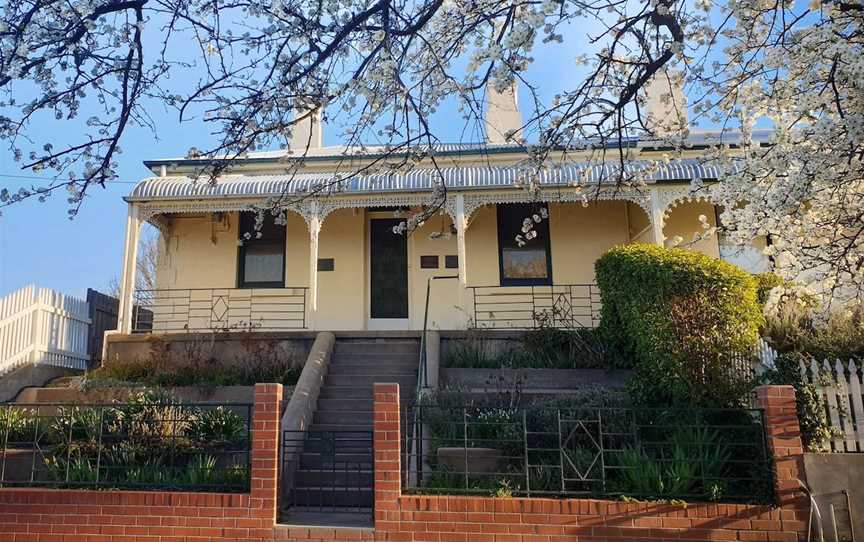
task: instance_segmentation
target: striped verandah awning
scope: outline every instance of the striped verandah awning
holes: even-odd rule
[[[245,198],[261,198],[283,196],[300,196],[316,192],[336,196],[351,196],[394,193],[429,193],[443,178],[446,188],[453,191],[496,190],[520,187],[531,179],[541,187],[558,188],[573,186],[611,185],[622,179],[632,179],[649,183],[688,182],[694,179],[716,180],[732,172],[720,165],[707,163],[705,159],[691,158],[667,161],[626,161],[623,166],[616,162],[597,164],[573,164],[551,167],[538,171],[522,166],[482,166],[415,169],[404,173],[386,173],[339,175],[330,172],[312,173],[250,175],[224,175],[214,183],[183,176],[149,177],[139,182],[126,199],[131,202],[162,200]]]

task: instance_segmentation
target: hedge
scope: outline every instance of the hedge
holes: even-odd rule
[[[685,404],[708,407],[739,406],[752,383],[745,363],[741,363],[741,353],[748,352],[757,339],[763,318],[757,298],[757,283],[753,276],[733,265],[703,254],[682,249],[643,244],[615,246],[595,263],[597,281],[603,301],[599,334],[633,358],[636,372],[631,391],[635,400],[643,404]]]

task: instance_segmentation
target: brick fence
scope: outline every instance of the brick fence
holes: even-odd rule
[[[788,386],[765,386],[757,389],[758,406],[764,409],[768,443],[776,459],[776,489],[782,506],[776,507],[739,504],[690,504],[685,507],[670,504],[617,502],[606,500],[468,497],[403,495],[401,491],[399,389],[396,384],[377,384],[375,388],[374,416],[375,464],[375,539],[402,542],[591,542],[678,540],[694,541],[737,540],[796,542],[806,536],[808,510],[806,501],[798,490],[797,478],[803,480],[803,451],[795,406],[794,390]]]
[[[0,489],[0,542],[149,542],[260,541],[273,539],[277,505],[276,485],[278,473],[279,409],[282,396],[282,385],[260,384],[255,387],[255,402],[252,423],[252,442],[251,491],[246,494],[195,493],[185,492],[68,490],[48,489]]]
[[[686,507],[654,503],[632,503],[587,499],[504,498],[402,495],[401,491],[399,390],[397,384],[376,384],[374,405],[375,483],[375,529],[363,529],[276,525],[279,448],[279,415],[282,386],[261,383],[256,388],[253,418],[251,490],[249,494],[35,489],[0,489],[0,542],[205,542],[228,541],[259,542],[285,541],[376,540],[400,542],[530,542],[592,542],[677,540],[698,541],[719,540],[798,541],[805,535],[808,510],[795,478],[803,479],[802,449],[793,388],[782,386],[760,387],[757,392],[759,406],[764,409],[768,443],[774,455],[779,507],[729,504],[690,504]]]

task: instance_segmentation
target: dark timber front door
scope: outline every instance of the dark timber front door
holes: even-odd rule
[[[370,295],[371,319],[408,319],[408,293],[407,248],[406,236],[393,233],[393,228],[402,221],[398,219],[370,219],[370,274],[371,282]]]

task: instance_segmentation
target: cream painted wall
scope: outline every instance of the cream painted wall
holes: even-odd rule
[[[213,221],[210,215],[177,215],[171,219],[168,233],[160,244],[157,272],[158,289],[225,288],[236,288],[237,270],[237,213],[226,213],[224,221]]]
[[[360,209],[341,209],[330,214],[324,222],[319,239],[319,258],[334,258],[334,272],[318,272],[318,310],[313,329],[340,330],[363,330],[368,326],[368,211]],[[613,245],[628,242],[647,225],[647,216],[638,206],[621,201],[593,203],[586,207],[576,203],[553,203],[549,205],[553,277],[556,284],[579,284],[594,282],[594,261]],[[209,216],[189,215],[172,219],[168,236],[161,246],[157,281],[160,288],[236,288],[238,214],[230,212],[224,222],[213,222]],[[458,275],[458,270],[445,268],[445,256],[457,254],[455,233],[447,237],[451,224],[450,216],[444,214],[431,219],[408,238],[409,274],[409,312],[411,329],[422,329],[427,279],[433,276]],[[466,234],[468,286],[495,286],[499,285],[498,243],[495,205],[487,205],[475,211]],[[433,281],[430,303],[430,329],[464,329],[471,307],[471,291],[462,291],[456,279]],[[288,213],[286,230],[286,286],[307,286],[309,282],[309,234],[304,220],[298,214]],[[713,225],[714,213],[710,205],[702,203],[683,203],[671,211],[665,230],[666,237],[678,235],[690,239],[699,226],[698,215],[705,214]],[[439,259],[439,269],[420,269],[420,257],[424,255],[436,255]],[[698,243],[695,249],[717,256],[718,246],[716,238]],[[445,234],[442,239],[430,240],[430,234],[443,230]]]
[[[719,258],[720,254],[717,236],[715,235],[703,240],[693,243],[694,234],[705,232],[698,218],[701,214],[706,216],[709,226],[716,226],[716,217],[713,205],[706,202],[698,201],[696,202],[684,202],[669,210],[667,219],[663,230],[667,246],[671,246],[671,240],[678,236],[682,237],[683,241],[680,246]]]
[[[593,262],[614,245],[629,242],[628,211],[626,202],[597,202],[585,207],[577,203],[553,203],[549,205],[553,280],[557,284],[594,282]],[[477,210],[466,233],[466,248],[468,263],[468,286],[495,286],[500,285],[496,209],[492,204]]]
[[[366,282],[365,233],[365,212],[361,209],[341,209],[330,214],[324,222],[319,237],[319,258],[334,258],[334,272],[318,272],[318,310],[315,319],[315,328],[322,330],[356,330],[365,329]]]
[[[310,249],[310,236],[304,219],[298,214],[289,212],[286,216],[286,267],[285,282],[286,286],[308,286],[310,265],[309,255]]]
[[[627,207],[625,202],[595,202],[585,207],[577,203],[550,204],[551,243],[553,278],[555,284],[581,284],[594,282],[594,262],[614,245],[626,243],[629,239]]]
[[[446,269],[445,264],[446,255],[457,256],[457,245],[455,233],[451,233],[452,221],[448,214],[441,214],[430,219],[409,237],[409,272],[410,302],[409,311],[412,329],[422,329],[425,309],[427,283],[431,277],[458,276],[458,269]],[[458,278],[432,280],[430,287],[429,318],[428,325],[429,329],[464,329],[468,314],[464,311]],[[438,256],[439,267],[435,269],[422,269],[420,265],[420,256],[434,256]],[[436,239],[430,239],[430,235],[443,231],[443,235]]]

